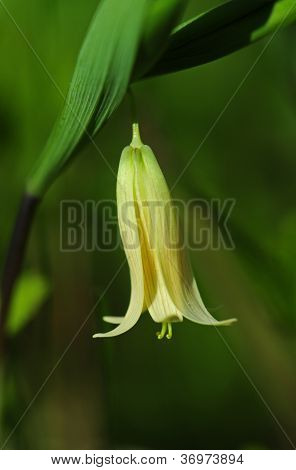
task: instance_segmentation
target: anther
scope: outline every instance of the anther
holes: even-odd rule
[[[167,322],[163,322],[162,324],[162,328],[161,331],[156,333],[157,337],[159,340],[163,339],[166,334],[168,325]]]

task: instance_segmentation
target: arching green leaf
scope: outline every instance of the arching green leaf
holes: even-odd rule
[[[172,33],[167,50],[147,75],[158,75],[177,71],[196,66],[215,60],[246,46],[251,44],[267,35],[272,34],[296,20],[296,4],[294,0],[263,1],[253,0],[242,0],[238,1],[230,1],[215,8],[181,25]]]
[[[87,134],[92,135],[97,132],[121,101],[127,89],[134,64],[142,30],[142,24],[148,0],[103,0],[99,5],[89,29],[80,52],[64,108],[56,124],[36,167],[27,184],[27,189],[30,194],[40,196],[59,173],[72,156],[81,140]]]

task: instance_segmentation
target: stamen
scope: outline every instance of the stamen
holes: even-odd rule
[[[162,326],[161,332],[157,332],[156,334],[158,339],[160,340],[163,339],[166,334],[167,328],[168,327],[168,323],[163,321]]]
[[[163,322],[161,331],[156,333],[158,339],[162,340],[165,336],[167,339],[171,339],[172,337],[172,324],[169,322]]]
[[[168,323],[168,333],[166,334],[166,338],[169,339],[173,338],[172,337],[172,324],[170,323]]]

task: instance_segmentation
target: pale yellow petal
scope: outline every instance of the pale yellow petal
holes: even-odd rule
[[[106,333],[100,333],[93,335],[93,338],[104,338],[117,336],[122,334],[133,328],[139,319],[141,314],[141,308],[138,308],[138,305],[135,305],[135,300],[137,301],[138,299],[131,299],[130,305],[128,311],[126,315],[123,319],[119,326],[112,330]]]
[[[124,319],[124,317],[107,316],[104,316],[103,318],[103,322],[104,321],[108,323],[117,325],[118,324],[122,323],[122,322]]]
[[[144,145],[141,149],[142,158],[137,167],[136,181],[137,199],[142,201],[141,212],[141,219],[145,228],[147,238],[152,246],[153,258],[157,275],[157,281],[159,296],[149,309],[151,315],[160,314],[162,305],[167,316],[172,310],[180,319],[181,315],[197,323],[208,325],[228,325],[237,320],[232,319],[219,322],[208,312],[201,298],[180,236],[180,232],[172,205],[170,193],[157,161],[151,149]]]
[[[155,185],[158,186],[157,174],[151,176],[147,170],[147,164],[146,160],[153,158],[151,149],[147,146],[143,146],[136,153],[135,167],[136,171],[136,182],[135,186],[138,205],[138,213],[139,225],[141,228],[141,235],[142,253],[145,288],[145,303],[154,321],[159,322],[167,322],[182,321],[182,315],[172,300],[166,285],[160,263],[158,246],[162,236],[162,230],[161,225],[165,208],[163,203],[165,194],[161,194],[161,198],[156,192]],[[159,189],[163,188],[162,180]]]
[[[203,302],[201,297],[194,277],[192,271],[191,266],[186,253],[184,249],[179,251],[177,258],[169,257],[169,265],[165,271],[166,272],[168,285],[175,286],[171,288],[172,296],[176,304],[182,309],[182,313],[184,317],[194,322],[205,325],[220,326],[227,326],[238,320],[234,319],[229,319],[221,321],[217,321],[208,311]],[[180,286],[178,287],[178,282],[180,282]]]
[[[123,152],[121,158],[119,168],[117,186],[117,195],[118,217],[121,236],[130,271],[131,285],[131,296],[128,310],[118,327],[109,332],[96,334],[94,337],[110,337],[119,335],[124,333],[133,327],[140,317],[144,301],[144,283],[142,261],[139,234],[137,226],[137,220],[134,196],[134,176],[133,153],[128,146]]]

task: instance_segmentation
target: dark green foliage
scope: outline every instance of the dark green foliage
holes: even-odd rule
[[[167,50],[147,75],[158,75],[173,72],[200,65],[215,60],[255,42],[269,34],[274,34],[280,29],[296,20],[296,6],[294,0],[265,1],[255,0],[241,0],[239,1],[229,1],[216,8],[206,12],[178,27],[171,36]]]

